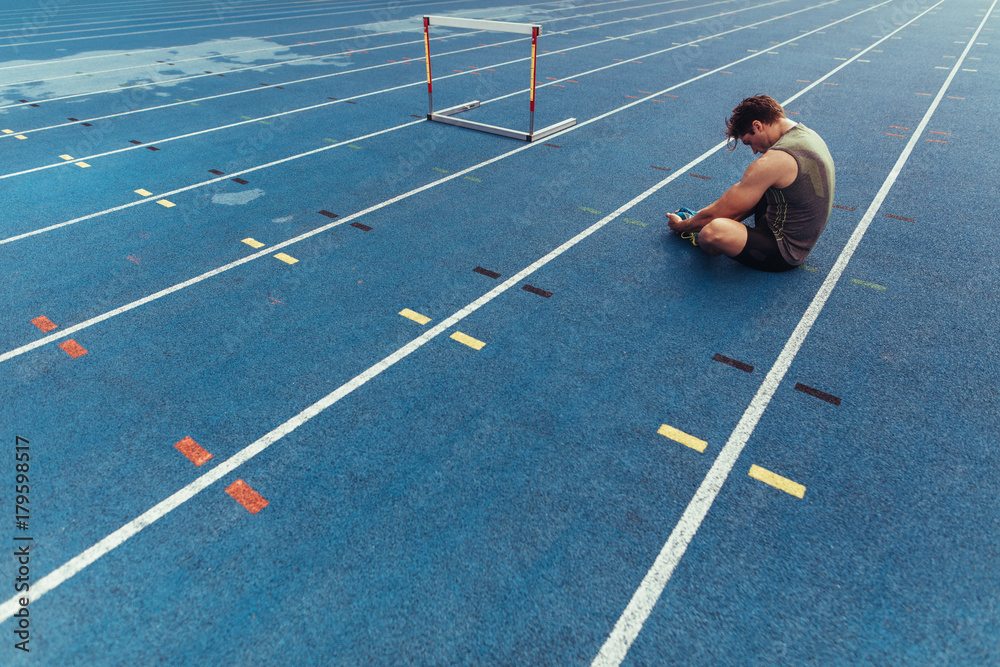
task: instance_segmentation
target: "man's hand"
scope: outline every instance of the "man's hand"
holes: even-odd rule
[[[694,216],[683,219],[676,213],[667,213],[666,216],[668,219],[668,227],[676,233],[680,233],[692,230],[692,221]]]

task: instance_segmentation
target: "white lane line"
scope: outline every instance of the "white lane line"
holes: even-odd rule
[[[262,251],[204,273],[165,289],[44,337],[0,355],[0,364],[4,362],[106,320],[134,309],[264,256],[277,249],[281,249],[380,209],[504,159],[541,144],[530,143],[422,186],[273,246],[266,251]],[[1,241],[0,244],[127,208],[231,178],[302,157],[338,147],[348,143],[390,132],[399,128],[390,128],[372,134],[313,150],[307,153],[282,159],[268,164],[233,173],[214,179],[132,202],[125,205]],[[580,123],[551,137],[556,137],[572,132],[702,78],[713,72],[708,72]],[[645,194],[647,196],[669,183],[698,162],[684,166]],[[848,20],[886,4],[891,0],[887,0],[825,26],[826,28]],[[737,61],[718,67],[717,71],[751,59],[756,56],[747,56]],[[726,144],[721,143],[697,159],[700,161]],[[405,127],[426,122],[422,119],[399,127]],[[812,33],[804,33],[793,38],[798,40]],[[785,18],[778,16],[759,23]],[[808,10],[798,10],[794,13]]]
[[[295,20],[310,19],[337,15],[343,13],[359,13],[360,10],[347,12],[328,12],[309,15],[296,16],[290,19],[280,18],[259,19],[239,21],[233,21],[225,23],[211,23],[199,26],[188,26],[173,28],[166,28],[109,34],[84,36],[68,38],[45,40],[30,42],[0,44],[0,48],[9,47],[27,47],[45,44],[69,42],[92,39],[101,39],[157,33],[182,31],[203,30],[213,30],[222,27],[288,20]],[[55,35],[76,32],[87,32],[83,31],[71,31],[48,33],[39,33],[34,36]],[[434,3],[435,5],[454,4],[465,0],[447,0]],[[424,6],[418,3],[406,7],[419,7]]]
[[[948,77],[887,177],[769,372],[677,524],[593,662],[595,667],[620,665],[660,596],[709,510],[787,371],[883,202],[898,176],[952,81],[959,68],[958,63]],[[900,28],[905,27],[945,1],[941,0]],[[962,55],[963,60],[982,28],[981,24]]]
[[[145,204],[156,199],[170,196],[314,154],[423,122],[420,120],[348,140],[223,176],[192,185],[159,194],[154,197],[134,201],[127,204],[1,240],[0,245],[9,243],[110,213]],[[65,329],[56,334],[25,345],[0,355],[0,363],[50,342],[164,296],[245,263],[264,255],[258,253],[208,272],[99,316]],[[276,247],[281,248],[305,239],[390,204],[449,181],[534,146],[529,144],[431,183],[322,227],[281,243]],[[727,67],[752,59],[755,54],[724,65],[716,69],[670,87],[578,124],[561,134],[573,131],[609,116],[615,114],[710,75]],[[845,21],[885,4],[887,0],[840,20]],[[750,25],[758,25],[781,19],[790,15],[778,16]],[[616,63],[583,74],[618,66],[624,63]],[[806,8],[791,13],[796,14],[813,8]],[[805,37],[812,33],[804,33],[796,38]],[[673,177],[668,177],[665,182],[670,182]]]
[[[174,84],[181,81],[218,77],[219,72],[208,74],[202,73],[147,82],[94,91],[89,91],[56,97],[28,100],[32,103],[39,104],[95,95],[106,94],[117,94],[125,90],[158,86],[162,84]],[[263,89],[259,86],[247,89],[152,107],[87,119],[86,122],[122,116],[240,94],[255,92]],[[339,52],[298,58],[260,65],[255,65],[227,70],[224,74],[229,74],[245,71],[261,71],[271,68],[325,58],[351,55],[350,51]],[[386,63],[272,84],[284,86],[319,80],[387,67],[404,66],[403,62]],[[789,0],[774,0],[765,4],[713,15],[629,34],[628,37],[703,21],[788,1]],[[584,27],[559,30],[559,34],[645,19],[688,10],[690,9],[671,9],[638,17],[625,18]],[[481,50],[525,40],[528,38],[517,38],[482,46],[475,46],[434,55],[440,57]],[[382,46],[366,47],[367,52],[417,44],[423,44],[423,38],[409,42],[399,42]],[[77,124],[85,121],[74,121],[20,132],[24,134]],[[598,45],[621,38],[606,39],[566,48],[562,52]],[[464,38],[484,31],[475,31],[438,37],[434,41],[441,41],[454,38]],[[700,9],[721,4],[731,4],[737,0],[719,0],[694,7]],[[530,56],[514,60],[482,67],[498,67],[530,60]],[[0,110],[23,107],[23,103],[15,103],[0,106]],[[605,11],[571,17],[575,19],[583,17],[592,17]],[[539,22],[545,24],[554,21],[569,20],[562,17]],[[408,84],[414,86],[427,83],[423,80]],[[668,0],[654,4],[671,4],[677,0]],[[423,59],[410,59],[410,63],[423,62]],[[559,54],[539,54],[542,57]],[[345,37],[344,39],[356,39],[353,37]],[[470,74],[463,71],[461,75]],[[327,40],[331,42],[339,40]]]
[[[217,178],[202,182],[182,189],[164,193],[164,196],[207,185],[264,168],[270,167],[285,161],[296,159],[341,146],[350,142],[362,140],[383,133],[400,129],[415,124],[411,122],[388,129],[378,133],[354,138],[347,141],[317,149],[283,159],[230,174],[225,178]],[[341,104],[345,100],[338,100],[300,108],[265,116],[198,131],[183,135],[145,142],[149,144],[163,144],[168,142],[192,137],[220,130],[234,128],[242,125],[255,124],[263,120],[267,120],[324,107],[334,104]],[[91,214],[12,237],[0,239],[0,245],[2,245],[33,236],[126,208],[144,203],[137,201],[125,205]],[[539,89],[564,81],[585,76],[612,68],[629,65],[630,60],[607,65],[587,71],[573,74],[566,77],[538,85]],[[747,27],[741,27],[715,35],[703,37],[687,43],[670,47],[662,50],[637,56],[639,58],[647,58],[694,44],[698,42],[712,39],[716,36],[737,32]],[[1,175],[0,180],[58,167],[65,166],[67,162],[59,162]],[[422,80],[386,89],[354,96],[349,99],[355,100],[401,89],[414,86],[425,85],[426,81]],[[523,62],[531,58],[523,58],[496,64],[462,72],[457,74],[440,75],[439,80],[460,76],[470,75],[474,72],[487,67],[499,67],[518,62]],[[92,159],[145,148],[145,146],[129,146],[118,149],[88,156],[79,159]],[[661,92],[639,100],[641,102],[666,92],[676,89],[714,73],[726,66],[683,82]],[[482,107],[487,104],[518,95],[524,94],[529,89],[523,89],[482,102]],[[607,42],[618,38],[566,48],[562,52],[573,50]],[[667,27],[674,27],[702,21],[707,19],[702,18],[671,25]],[[838,0],[831,1],[795,12],[807,11],[827,4],[831,4]],[[775,0],[771,2],[754,8],[758,8],[772,4],[778,4],[788,0]],[[783,17],[776,17],[750,25],[758,25],[772,21]],[[749,56],[728,65],[738,64],[755,56]],[[634,103],[619,108],[618,111],[630,108]],[[744,10],[736,10],[728,13],[737,13]],[[542,55],[555,55],[559,55],[554,53]]]
[[[370,380],[383,372],[503,293],[519,284],[530,275],[567,251],[725,146],[727,142],[722,142],[585,230],[404,346],[375,364],[354,378],[265,435],[202,476],[39,580],[32,588],[33,599],[37,600],[145,528],[194,497],[198,493],[322,412]],[[0,623],[9,618],[19,606],[18,594],[0,606]],[[489,161],[496,162],[509,155],[526,150],[536,144],[528,144]],[[843,22],[887,3],[881,3],[835,22]],[[613,110],[576,126],[586,125],[617,113]],[[477,168],[477,165],[452,175],[447,179],[456,178]],[[576,128],[571,128],[554,136],[565,134]],[[428,183],[422,190],[434,186]]]
[[[349,29],[380,25],[379,21],[349,26],[343,26],[285,33],[277,33],[263,36],[240,38],[236,38],[227,41],[227,46],[244,41],[252,41],[262,39],[266,40],[298,36]],[[57,63],[61,67],[69,63],[105,58],[119,58],[121,53],[111,53],[72,58],[56,61],[43,61],[0,67],[0,71],[18,68],[52,66]],[[141,54],[162,53],[171,50],[180,50],[197,46],[198,44],[180,45],[128,51],[133,56]],[[597,3],[589,6],[593,7],[621,3],[629,0],[615,0],[611,2]],[[528,14],[541,13],[548,11],[561,11],[557,8],[549,10],[538,9]],[[244,51],[212,57],[220,57],[252,52],[254,51]],[[528,6],[541,8],[546,5],[556,3],[541,3]],[[275,44],[276,47],[290,47],[298,45],[289,45]],[[421,2],[417,7],[423,7],[432,6]],[[373,33],[373,35],[384,34],[395,34],[393,33]],[[584,16],[591,16],[597,14],[585,14]]]
[[[219,8],[193,8],[189,6],[182,8],[171,9],[165,4],[155,9],[169,10],[143,13],[134,13],[126,18],[107,18],[89,21],[79,21],[71,23],[51,24],[45,26],[46,29],[67,28],[81,28],[85,26],[105,26],[101,28],[90,28],[90,30],[104,29],[115,30],[141,26],[162,25],[164,23],[150,23],[155,19],[170,19],[174,17],[185,17],[184,21],[172,21],[176,23],[211,20],[210,15],[193,18],[198,14],[214,14],[218,17]],[[258,4],[254,5],[242,4],[237,8],[241,13],[258,8],[274,11],[303,12],[317,9],[317,3],[311,0],[278,4]],[[248,16],[267,16],[265,12],[253,12],[248,14],[233,15],[228,18],[244,18]],[[52,19],[71,20],[71,13],[62,11]],[[0,26],[0,31],[17,29],[20,25]],[[92,12],[87,12],[81,18],[93,19],[98,17]],[[365,11],[366,6],[359,6],[354,13]],[[319,4],[332,5],[336,3],[326,2]],[[312,5],[307,8],[301,8],[300,5]],[[119,25],[124,23],[131,23],[135,25]],[[129,7],[130,11],[139,7]],[[295,18],[293,13],[288,18]],[[336,7],[342,10],[346,7]]]

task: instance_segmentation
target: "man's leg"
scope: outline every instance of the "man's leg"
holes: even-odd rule
[[[714,256],[723,255],[730,257],[735,257],[741,253],[746,245],[748,236],[748,229],[744,224],[735,220],[726,218],[715,218],[703,227],[698,234],[697,239],[698,246],[707,253]]]
[[[734,219],[724,218],[713,219],[700,230],[697,239],[698,245],[707,253],[714,256],[722,254],[732,258],[736,257],[745,249],[748,239],[748,228],[741,221],[753,215],[755,219],[755,227],[758,222],[767,225],[764,218],[767,207],[766,197],[762,197],[755,207]]]

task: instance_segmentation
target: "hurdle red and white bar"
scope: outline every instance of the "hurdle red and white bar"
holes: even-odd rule
[[[575,118],[571,118],[534,132],[534,123],[536,82],[537,41],[542,29],[541,25],[464,18],[435,16],[424,16],[425,54],[427,73],[429,108],[427,119],[433,121],[486,132],[530,142],[550,135],[573,126],[577,122]],[[436,112],[433,106],[433,83],[431,67],[430,40],[430,25],[531,35],[532,39],[530,72],[531,76],[529,104],[529,128],[527,133],[477,122],[455,118],[454,115],[480,106],[480,101],[473,101]]]

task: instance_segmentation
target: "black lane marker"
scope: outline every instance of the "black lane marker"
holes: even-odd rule
[[[212,169],[208,172],[218,175],[223,175],[226,173],[216,169]]]
[[[352,221],[351,226],[355,227],[363,231],[369,231],[373,228],[358,222],[353,222]]]
[[[837,406],[841,405],[841,399],[837,397],[800,383],[797,383],[794,388],[796,390],[807,394]]]
[[[231,180],[239,184],[248,184],[248,181],[245,180],[240,178],[235,178]]]
[[[669,171],[672,169],[653,165],[650,167],[652,168],[665,171]]]
[[[336,101],[340,98],[331,97],[328,97],[329,100],[333,100]]]
[[[473,271],[478,273],[494,279],[498,279],[502,275],[500,274],[481,267],[476,267]]]
[[[67,119],[74,122],[78,122],[78,119],[74,118],[69,118]]]
[[[411,117],[418,118],[422,118],[425,116],[422,116],[410,114]]]
[[[35,107],[39,107],[39,105],[37,104],[31,104],[28,106]]]
[[[161,150],[153,146],[148,146],[146,148],[149,150],[154,151],[158,151]]]
[[[549,143],[546,143],[543,145],[556,148],[562,148],[560,147],[562,146]]]
[[[553,293],[525,284],[522,289],[529,292],[546,298],[550,298],[553,294]]]
[[[129,144],[130,143],[137,145],[141,145],[143,142],[136,140],[129,140]]]
[[[711,180],[711,177],[706,176],[692,173],[690,176],[697,178],[708,180]]]
[[[284,87],[280,86],[276,86],[276,89],[283,90],[284,90]]]
[[[837,205],[833,205],[833,208],[836,208],[844,210],[854,211],[855,209],[856,208],[850,207]]]
[[[754,368],[753,366],[725,356],[720,354],[714,354],[713,360],[749,373],[753,372]]]
[[[894,215],[890,214],[886,214],[886,217],[903,221],[910,222],[915,222],[915,219],[912,219],[904,217]]]
[[[349,100],[344,101],[349,104],[357,104],[357,102]]]
[[[320,214],[331,218],[337,218],[339,214],[335,214],[325,210],[323,210],[319,211]]]
[[[92,124],[90,123],[81,123],[82,126],[88,127],[92,127]]]

